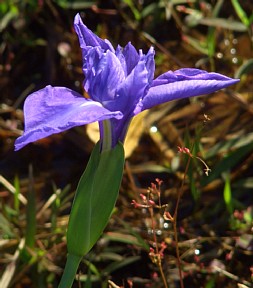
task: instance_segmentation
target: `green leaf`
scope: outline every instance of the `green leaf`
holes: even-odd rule
[[[112,149],[100,152],[100,143],[98,142],[94,148],[87,166],[82,176],[78,185],[70,216],[67,234],[67,241],[68,255],[65,270],[59,288],[71,287],[76,271],[81,260],[84,255],[87,254],[99,238],[108,222],[114,207],[118,194],[123,172],[124,162],[124,150],[123,146],[120,142]]]
[[[95,150],[92,154],[91,159],[79,183],[76,194],[70,217],[68,231],[67,235],[68,239],[68,247],[70,253],[78,254],[84,256],[92,247],[96,242],[102,233],[109,219],[117,198],[118,192],[122,177],[124,161],[124,152],[123,147],[120,143],[112,150],[99,153],[99,144],[96,144]]]
[[[85,9],[92,7],[95,3],[94,1],[86,1],[80,0],[74,1],[60,0],[54,1],[60,6],[65,9],[74,9],[78,10]]]
[[[119,188],[121,183],[124,165],[124,149],[122,144],[118,143],[114,149],[107,151],[102,152],[99,163],[94,180],[93,191],[92,190],[91,201],[92,208],[91,223],[90,248],[94,245],[98,238],[102,233],[110,217],[116,202],[118,195]]]

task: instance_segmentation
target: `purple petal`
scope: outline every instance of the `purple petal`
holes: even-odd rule
[[[174,100],[179,99],[202,95],[211,93],[236,83],[240,80],[236,79],[233,79],[217,73],[210,73],[197,69],[193,69],[187,68],[185,69],[181,69],[174,72],[170,71],[163,74],[154,80],[152,86],[149,90],[147,94],[144,98],[140,106],[142,111],[150,108],[156,105],[170,101]]]
[[[78,13],[75,17],[74,22],[74,27],[79,39],[80,45],[81,48],[85,48],[88,46],[94,47],[98,46],[105,50],[109,50],[113,52],[114,52],[114,49],[111,43],[107,40],[103,40],[100,38],[84,25],[81,18],[79,14]]]
[[[155,59],[154,61],[155,52],[153,47],[150,47],[150,48],[147,54],[146,55],[142,55],[141,59],[144,61],[145,61],[146,68],[148,72],[148,81],[150,85],[154,83],[151,82],[153,82],[155,69]]]
[[[209,73],[206,71],[198,69],[190,68],[184,68],[174,71],[169,71],[161,75],[154,80],[152,86],[157,86],[159,85],[171,83],[179,81],[190,80],[221,80],[221,81],[225,80],[230,80],[232,79],[228,77],[214,72]]]
[[[116,111],[120,110],[117,105],[117,96],[116,92],[117,88],[125,79],[125,73],[119,60],[114,53],[108,51],[102,54],[100,58],[96,57],[91,59],[87,56],[87,63],[90,63],[90,65],[87,64],[87,71],[89,71],[86,76],[85,83],[85,88],[88,93],[93,100],[101,103],[105,107],[111,111]],[[90,56],[93,57],[93,54]]]
[[[24,134],[15,141],[15,150],[18,150],[29,143],[35,141],[53,134],[61,132],[76,126],[80,126],[89,123],[103,120],[111,118],[115,118],[119,119],[123,116],[121,112],[118,111],[112,112],[106,109],[99,103],[85,98],[76,92],[64,87],[58,87],[46,86],[46,87],[28,96],[24,104],[25,126]]]
[[[143,58],[143,60],[138,61],[138,63],[127,78],[125,80],[119,87],[117,91],[117,93],[119,96],[117,100],[119,106],[119,110],[124,111],[125,116],[126,114],[127,116],[129,112],[132,113],[140,99],[142,99],[146,92],[149,86],[149,72],[146,67],[146,63]]]
[[[126,78],[128,74],[127,71],[127,65],[125,57],[123,54],[123,50],[121,46],[119,45],[118,45],[116,50],[115,53],[115,54],[119,61],[121,65],[125,75]]]
[[[140,58],[134,46],[129,42],[124,48],[123,50],[123,54],[125,58],[125,62],[127,67],[127,75],[129,75],[133,69],[137,64]]]

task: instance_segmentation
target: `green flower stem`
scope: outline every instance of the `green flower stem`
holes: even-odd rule
[[[103,122],[102,120],[103,130],[103,136],[102,136],[103,138],[101,150],[104,151],[110,150],[112,146],[111,124],[110,120],[104,120]]]
[[[70,288],[72,285],[75,278],[76,272],[80,263],[82,259],[82,256],[75,255],[71,254],[68,254],[67,257],[67,261],[65,267],[64,272],[59,285],[58,288]]]

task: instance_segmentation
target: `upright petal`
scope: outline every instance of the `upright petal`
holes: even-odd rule
[[[121,65],[125,75],[126,78],[128,74],[127,69],[127,65],[125,57],[123,53],[123,49],[119,44],[116,49],[115,54],[119,61]]]
[[[144,60],[140,60],[133,70],[132,71],[125,80],[126,81],[122,82],[118,88],[117,93],[119,95],[117,99],[117,104],[119,108],[120,111],[124,111],[125,115],[129,116],[129,113],[132,114],[137,104],[143,97],[145,95],[147,90],[149,86],[148,78],[149,74],[148,71],[146,67],[146,63]]]
[[[197,69],[193,69],[188,68],[184,69],[181,69],[174,72],[170,71],[163,74],[154,80],[152,85],[147,94],[139,105],[140,106],[139,110],[143,111],[152,107],[159,104],[174,100],[179,99],[202,95],[211,93],[228,86],[237,83],[240,79],[233,79],[217,73],[210,73]]]
[[[84,58],[83,65],[83,71],[85,76],[84,83],[84,87],[86,91],[88,91],[90,87],[90,83],[92,78],[95,77],[97,68],[99,64],[100,60],[103,56],[104,52],[98,47],[93,47],[95,48],[90,48],[87,52]]]
[[[74,22],[74,27],[79,39],[81,49],[82,48],[84,48],[88,46],[94,47],[98,46],[105,50],[109,50],[113,52],[114,52],[114,49],[111,43],[107,40],[103,40],[100,38],[84,25],[81,18],[79,14],[78,13],[75,17]]]
[[[26,99],[24,106],[25,124],[25,130],[23,135],[16,140],[15,145],[15,150],[18,150],[29,143],[35,141],[53,134],[61,132],[76,126],[80,126],[91,122],[100,121],[114,117],[118,119],[122,118],[122,113],[118,111],[111,112],[103,107],[100,103],[87,99],[86,99],[76,92],[64,87],[56,87],[48,86],[32,94]]]
[[[154,77],[155,67],[155,59],[154,61],[155,52],[153,47],[150,47],[150,48],[147,54],[141,56],[141,60],[145,62],[145,65],[148,72],[148,79],[149,85],[151,85],[153,81]]]
[[[91,62],[88,56],[87,59],[87,63],[91,63],[93,65],[86,68],[89,72],[86,76],[85,83],[84,87],[94,101],[100,102],[103,106],[112,111],[116,111],[120,110],[118,106],[118,102],[117,98],[118,96],[116,92],[118,87],[125,79],[125,74],[122,66],[119,60],[114,53],[108,51],[103,53],[100,58],[93,58]]]
[[[129,42],[124,48],[123,51],[123,55],[124,55],[127,68],[127,75],[129,75],[133,69],[137,64],[140,58],[134,46]]]

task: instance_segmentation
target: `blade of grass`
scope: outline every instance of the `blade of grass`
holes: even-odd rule
[[[207,44],[208,51],[208,55],[209,57],[213,57],[215,52],[216,41],[215,36],[215,31],[216,31],[215,27],[210,27],[212,26],[208,27]],[[219,0],[215,6],[212,13],[212,17],[214,18],[218,17],[220,11],[223,4],[224,0]],[[215,70],[215,68],[216,67],[212,67],[212,70]],[[214,66],[214,63],[212,63],[213,65]]]
[[[1,213],[0,214],[0,226],[1,234],[1,238],[7,239],[12,238],[14,237],[14,233],[12,231],[12,226],[8,219]]]
[[[203,25],[212,26],[230,30],[241,32],[243,32],[247,31],[247,26],[246,26],[242,23],[238,21],[228,19],[220,18],[203,18],[199,20],[199,23]]]
[[[245,145],[232,152],[225,157],[213,168],[212,167],[212,172],[209,177],[206,178],[206,177],[202,179],[201,183],[202,187],[208,184],[217,178],[219,178],[222,172],[225,172],[232,169],[236,165],[248,154],[253,151],[253,143],[249,143],[248,145]]]
[[[16,175],[14,179],[14,185],[15,189],[14,196],[14,210],[16,211],[17,215],[19,215],[20,201],[19,199],[20,195],[19,197],[20,193],[20,184],[18,176]]]
[[[15,194],[15,187],[9,182],[1,175],[0,176],[0,183],[9,191],[14,194]],[[21,203],[25,205],[27,204],[27,200],[23,195],[19,193],[19,196],[18,196]]]
[[[149,246],[141,236],[141,235],[132,228],[132,226],[118,217],[117,216],[117,221],[123,225],[129,232],[131,235],[129,235],[128,236],[128,237],[123,236],[123,234],[119,232],[110,232],[105,234],[104,237],[107,237],[111,239],[111,240],[118,241],[124,243],[131,244],[135,243],[135,245],[139,246],[148,251],[149,251]],[[132,242],[129,243],[128,241],[130,238]],[[133,237],[130,236],[132,235],[135,236]],[[134,240],[134,237],[136,238]]]
[[[129,0],[123,0],[123,2],[125,2],[129,7],[134,15],[135,19],[135,20],[140,21],[141,17],[141,15],[137,8],[135,7],[134,2],[135,1]]]
[[[88,271],[87,278],[85,282],[84,288],[92,288],[91,274],[91,270],[89,267]]]
[[[249,134],[245,134],[242,138],[241,136],[235,138],[229,139],[224,140],[226,141],[221,141],[216,144],[207,151],[205,153],[205,159],[209,159],[218,155],[216,154],[222,153],[222,154],[226,153],[226,151],[233,149],[239,149],[239,148],[247,145],[253,142],[253,133],[247,133]]]
[[[7,265],[5,271],[4,271],[0,280],[0,287],[3,288],[8,288],[10,283],[13,278],[16,268],[16,264],[20,254],[20,252],[23,248],[26,240],[22,239],[21,240],[18,247],[15,252],[10,263]]]
[[[34,247],[36,230],[36,206],[34,185],[33,172],[32,165],[29,165],[29,179],[28,196],[28,200],[26,214],[26,227],[25,242],[26,246],[30,247],[30,248]]]
[[[133,256],[125,258],[121,261],[114,262],[110,264],[104,269],[103,273],[106,273],[104,274],[109,275],[114,272],[122,268],[135,262],[140,260],[142,258],[139,256]]]
[[[242,23],[248,27],[249,27],[250,23],[249,18],[248,19],[247,15],[240,4],[238,0],[231,0],[233,6],[235,10],[235,11],[242,22]]]
[[[206,46],[206,42],[197,40],[192,37],[188,35],[183,35],[182,37],[183,41],[187,42],[186,43],[190,45],[198,51],[203,54],[208,55],[208,50]]]
[[[138,236],[136,232],[135,235],[133,231],[129,231],[129,233],[134,234],[133,236],[118,232],[107,232],[103,237],[104,239],[112,241],[117,242],[123,243],[136,246],[139,247],[141,247],[148,251],[149,247],[141,237],[139,234]]]
[[[59,1],[55,1],[58,5],[65,9],[70,9],[79,10],[86,9],[91,7],[96,4],[95,3],[94,1],[74,1],[58,0]]]
[[[188,178],[190,183],[189,184],[192,196],[195,202],[199,201],[200,195],[200,191],[197,187],[194,175],[196,171],[197,163],[196,159],[195,158],[198,153],[200,150],[200,145],[201,131],[198,129],[196,129],[196,134],[193,145],[192,143],[191,145],[191,138],[190,134],[189,129],[186,129],[185,137],[184,139],[185,147],[190,147],[191,152],[193,156],[193,161],[190,161],[187,172]],[[185,154],[184,161],[184,165],[187,165],[188,160],[189,156]]]
[[[236,71],[234,76],[236,77],[234,78],[240,78],[243,76],[241,75],[247,74],[253,71],[253,59],[251,58],[252,59],[247,59]]]
[[[225,183],[223,193],[224,200],[228,211],[230,215],[232,215],[234,210],[233,203],[231,187],[230,178],[230,174],[229,172],[225,172],[223,173],[223,177],[225,181]]]

